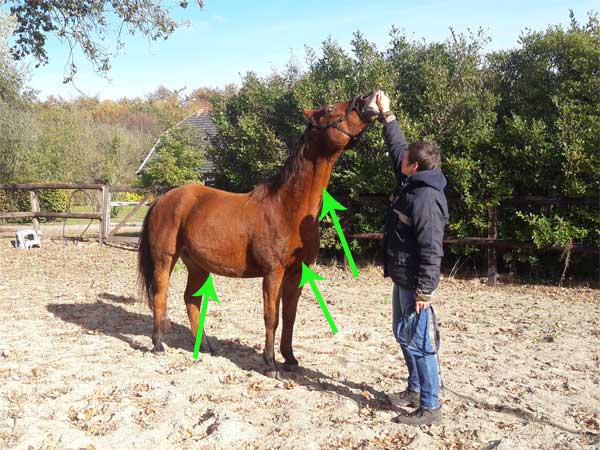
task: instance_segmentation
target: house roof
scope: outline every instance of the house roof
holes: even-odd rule
[[[160,143],[161,137],[172,129],[190,125],[198,129],[203,133],[205,141],[209,142],[210,138],[216,135],[217,131],[216,127],[211,118],[210,111],[206,109],[202,109],[193,113],[189,116],[182,120],[170,129],[164,132],[157,140],[149,152],[136,172],[136,174],[140,173],[148,162],[155,154],[156,147]],[[200,172],[205,174],[214,172],[215,167],[214,162],[207,157],[204,165]]]

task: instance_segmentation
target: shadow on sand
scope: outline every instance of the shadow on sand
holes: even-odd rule
[[[101,293],[96,304],[75,304],[65,303],[48,305],[47,310],[62,320],[124,341],[133,349],[143,352],[150,350],[136,342],[131,336],[148,336],[148,342],[152,326],[152,316],[128,311],[120,306],[109,303],[104,300],[120,303],[132,303],[132,298],[119,296],[108,293]],[[302,367],[292,373],[280,371],[280,379],[289,379],[311,390],[332,392],[350,399],[361,405],[382,410],[400,410],[390,403],[385,393],[363,383],[334,379],[317,370]],[[221,339],[214,337],[209,337],[211,345],[215,348],[215,355],[226,358],[243,370],[256,372],[262,374],[266,367],[261,353],[256,348],[243,344],[237,339]],[[194,343],[189,328],[175,322],[171,322],[171,331],[163,336],[163,342],[169,347],[189,351],[191,359]]]

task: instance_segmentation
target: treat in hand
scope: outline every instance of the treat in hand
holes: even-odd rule
[[[380,112],[383,114],[390,111],[390,100],[386,94],[382,91],[378,91],[376,98],[376,102]]]

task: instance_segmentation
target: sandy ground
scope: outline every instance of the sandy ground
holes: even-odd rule
[[[391,286],[377,267],[364,267],[358,280],[335,268],[316,266],[316,271],[328,278],[318,284],[340,332],[333,336],[315,298],[305,289],[300,303],[295,335],[295,352],[303,368],[297,373],[273,380],[264,376],[261,354],[264,338],[260,280],[214,279],[222,304],[210,304],[205,327],[217,352],[214,357],[203,353],[197,363],[192,358],[193,345],[182,299],[186,270],[179,266],[171,279],[169,313],[174,326],[166,339],[167,353],[158,357],[150,352],[151,315],[146,305],[136,301],[134,252],[84,243],[66,245],[47,241],[42,250],[20,251],[0,240],[0,448],[63,448],[110,449],[234,449],[355,449],[405,448],[426,449],[563,449],[600,448],[600,294],[594,289],[507,284],[491,289],[479,280],[443,279],[436,303],[442,335],[442,374],[446,387],[443,397],[444,422],[440,425],[412,428],[391,423],[398,410],[385,395],[404,390],[406,373],[399,348],[391,334]]]

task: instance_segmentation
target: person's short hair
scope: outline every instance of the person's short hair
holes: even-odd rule
[[[412,143],[408,147],[408,160],[411,165],[418,161],[418,171],[427,170],[431,170],[441,168],[441,153],[436,143],[432,141],[417,141]]]

